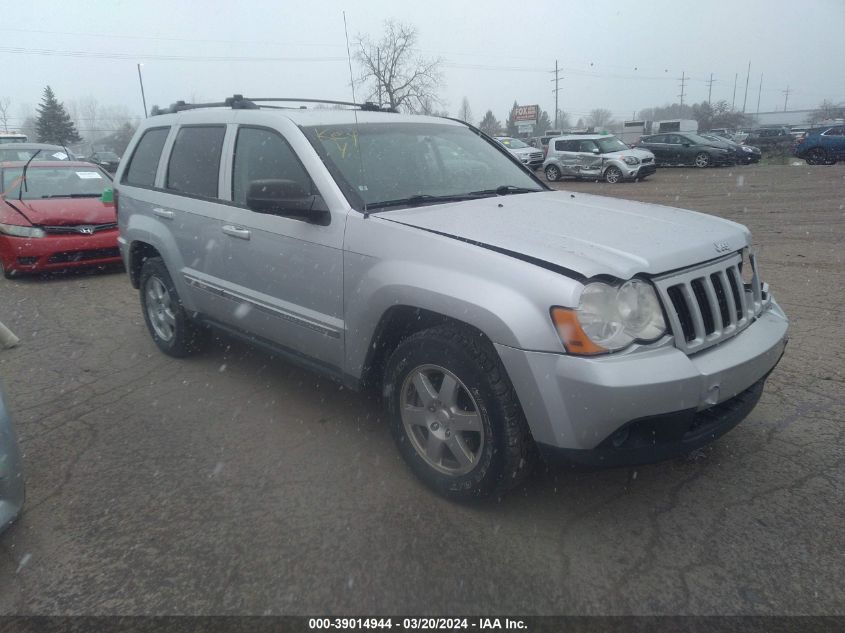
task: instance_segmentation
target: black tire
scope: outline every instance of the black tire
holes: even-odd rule
[[[445,324],[419,332],[402,341],[389,358],[384,375],[383,391],[389,424],[400,453],[412,471],[426,484],[441,495],[454,500],[469,500],[504,492],[520,484],[530,473],[536,461],[537,452],[521,407],[511,382],[492,344],[478,332],[465,326]],[[409,376],[423,368],[433,366],[444,368],[457,377],[471,397],[481,423],[484,442],[478,449],[475,465],[465,474],[447,474],[439,471],[421,455],[407,429],[400,410],[407,396],[403,389]]]
[[[551,182],[555,182],[560,179],[561,175],[559,168],[554,165],[548,165],[544,170],[545,175],[547,180]]]
[[[605,171],[604,175],[604,179],[607,183],[612,184],[617,184],[623,181],[624,179],[622,172],[620,169],[614,166],[609,166]]]
[[[712,166],[713,161],[710,155],[706,152],[700,152],[694,157],[693,165],[699,168],[704,168]]]
[[[7,270],[3,265],[1,261],[0,264],[0,271],[3,275],[5,279],[13,279],[16,275],[16,271],[12,270]]]
[[[152,338],[160,350],[169,356],[181,358],[203,350],[210,338],[208,330],[192,320],[185,310],[175,288],[171,277],[161,257],[154,257],[144,260],[140,275],[140,301],[145,322]],[[158,282],[166,289],[170,299],[170,310],[172,314],[172,336],[165,338],[157,329],[153,322],[150,312],[155,309],[150,302],[148,290]]]
[[[809,151],[806,156],[805,160],[808,165],[822,165],[827,164],[828,158],[827,152],[823,149],[818,147]]]

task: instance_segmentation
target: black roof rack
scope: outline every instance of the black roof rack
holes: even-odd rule
[[[397,109],[370,102],[366,102],[362,104],[351,102],[321,99],[279,97],[263,98],[247,98],[237,93],[221,102],[201,103],[187,103],[183,101],[178,101],[165,108],[153,105],[150,112],[150,116],[175,113],[187,110],[202,108],[214,108],[227,107],[233,109],[260,109],[260,107],[282,109],[303,109],[307,106],[302,106],[298,108],[266,105],[262,106],[258,103],[276,102],[283,103],[313,103],[345,106],[359,109],[363,111],[386,112],[397,112]]]

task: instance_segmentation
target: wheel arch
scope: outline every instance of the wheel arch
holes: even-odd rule
[[[147,242],[136,240],[131,243],[129,248],[128,267],[128,271],[133,288],[138,289],[140,286],[140,276],[144,261],[153,257],[161,257],[162,255],[156,247]]]

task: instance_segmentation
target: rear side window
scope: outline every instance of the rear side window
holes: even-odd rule
[[[164,144],[169,132],[169,128],[157,128],[148,130],[144,133],[135,149],[128,168],[122,182],[130,185],[144,187],[154,187],[156,173]]]
[[[310,195],[315,191],[312,181],[290,146],[278,133],[262,128],[241,127],[238,132],[233,165],[232,198],[236,204],[247,206],[247,196],[251,183],[257,181],[280,180],[292,181],[297,184],[305,195]]]
[[[173,146],[167,171],[166,188],[177,192],[215,199],[218,195],[219,168],[225,130],[225,126],[191,126],[180,129]]]
[[[570,141],[555,141],[555,151],[577,151],[577,146],[578,142],[569,140]]]

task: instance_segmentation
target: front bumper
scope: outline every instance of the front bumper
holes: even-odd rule
[[[0,235],[0,260],[7,271],[19,273],[32,273],[83,266],[105,265],[122,262],[117,246],[118,229],[112,229],[88,235],[51,235],[41,238],[24,238]]]
[[[627,179],[632,179],[643,178],[656,173],[657,169],[656,165],[653,162],[648,164],[641,164],[640,166],[633,168],[628,168],[624,173]]]
[[[20,454],[9,414],[5,407],[2,392],[0,390],[0,533],[18,516],[23,505],[25,496]]]
[[[676,416],[676,424],[689,423],[689,418],[733,399],[763,381],[780,359],[787,341],[788,319],[773,300],[769,308],[751,325],[734,337],[714,347],[689,356],[672,345],[592,358],[542,352],[532,352],[501,345],[496,347],[514,385],[536,442],[542,446],[580,451],[601,450],[619,430],[634,422],[658,416]],[[692,449],[682,442],[676,448],[679,452]],[[676,438],[684,436],[678,427]],[[708,442],[718,435],[710,434]],[[616,437],[617,443],[625,438]],[[662,453],[655,459],[665,458]]]

